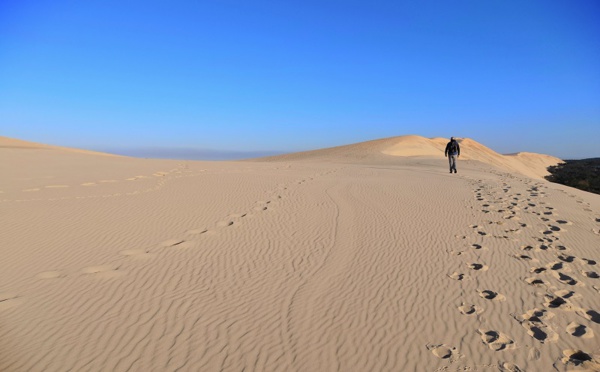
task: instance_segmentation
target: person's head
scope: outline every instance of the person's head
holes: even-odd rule
[[[454,141],[454,137],[451,137],[450,140],[453,141]]]

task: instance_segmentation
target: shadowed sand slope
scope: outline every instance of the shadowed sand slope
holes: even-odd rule
[[[303,161],[318,160],[348,162],[359,162],[363,163],[372,162],[395,162],[389,157],[414,157],[437,158],[444,157],[444,152],[448,139],[442,138],[429,138],[413,135],[407,135],[324,149],[282,155],[258,159],[262,161]],[[531,177],[542,178],[548,174],[547,167],[560,163],[561,159],[546,155],[531,153],[522,153],[507,156],[502,155],[471,139],[458,139],[461,146],[461,160],[474,160],[512,172],[517,172]]]
[[[448,174],[445,159],[424,154],[445,145],[445,140],[424,140],[420,156],[394,156],[380,152],[382,142],[390,152],[403,152],[395,138],[352,146],[355,162],[349,162],[347,149],[323,150],[318,156],[327,161],[281,160],[274,162],[207,162],[154,160],[99,156],[59,150],[34,151],[15,147],[0,147],[0,255],[0,371],[314,371],[562,371],[597,370],[600,362],[600,197],[474,160],[461,160],[458,174]],[[464,158],[476,144],[465,142]]]

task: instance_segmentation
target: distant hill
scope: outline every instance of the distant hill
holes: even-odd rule
[[[0,148],[9,149],[34,150],[56,150],[64,152],[72,152],[91,155],[110,156],[120,156],[112,154],[81,149],[49,145],[33,142],[25,141],[23,140],[0,136]]]
[[[438,159],[443,158],[448,138],[430,138],[414,135],[406,135],[363,142],[354,144],[309,151],[250,159],[250,161],[288,162],[293,161],[324,161],[350,163],[396,163],[398,157],[409,158],[425,158]],[[473,160],[488,164],[510,172],[516,172],[534,178],[543,178],[549,175],[547,168],[564,162],[561,159],[547,155],[525,152],[507,155],[502,155],[483,145],[469,138],[457,138],[461,148],[460,160]],[[90,155],[113,156],[121,156],[111,154],[86,150],[48,145],[4,137],[0,136],[0,148],[18,150],[53,150],[63,152],[73,152]],[[586,178],[582,183],[591,182]],[[190,155],[185,156],[179,156],[176,158],[185,158]]]
[[[326,161],[360,163],[371,162],[390,161],[395,157],[414,157],[439,158],[444,156],[444,151],[448,138],[430,138],[414,135],[406,135],[329,148],[255,159],[255,161]],[[479,143],[469,138],[458,138],[461,148],[460,160],[474,160],[489,164],[511,172],[517,172],[535,178],[542,178],[550,173],[546,170],[550,166],[564,162],[561,159],[547,155],[525,152],[507,155],[502,155]]]
[[[592,159],[574,160],[566,160],[564,163],[548,167],[548,169],[551,174],[545,178],[550,181],[593,193],[600,194],[600,158],[590,158]]]

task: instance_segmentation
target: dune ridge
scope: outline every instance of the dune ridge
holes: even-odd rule
[[[114,156],[118,157],[119,155],[82,149],[75,148],[50,145],[34,142],[26,141],[18,139],[8,137],[0,136],[0,149],[8,149],[31,150],[50,150],[75,153],[94,155],[103,156]]]
[[[41,151],[0,147],[0,224],[0,346],[0,371],[171,371],[393,371],[492,370],[523,371],[579,371],[600,369],[600,254],[600,197],[513,171],[491,153],[486,153],[497,165],[466,158],[459,163],[459,174],[448,174],[444,157],[426,155],[446,140],[403,139],[422,155],[398,156],[381,153],[381,147],[400,153],[407,150],[393,138],[309,154],[294,154],[273,159],[231,162],[173,161],[99,156],[55,149]],[[538,156],[514,155],[532,160],[536,168]],[[477,148],[475,143],[465,142],[465,148]]]
[[[406,135],[329,148],[268,157],[259,159],[263,161],[310,161],[320,160],[358,162],[393,162],[393,158],[385,159],[381,154],[393,157],[414,157],[439,158],[444,156],[444,152],[448,139],[437,137],[432,139],[414,135]],[[515,172],[535,178],[542,178],[550,173],[546,172],[549,166],[564,162],[561,159],[547,155],[526,152],[509,155],[502,155],[479,143],[469,138],[457,138],[461,148],[460,160],[474,160],[506,170]]]

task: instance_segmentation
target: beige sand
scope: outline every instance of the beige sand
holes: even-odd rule
[[[407,136],[256,161],[218,162],[150,160],[116,157],[0,139],[0,252],[0,371],[426,371],[447,370],[506,371],[598,370],[600,363],[600,197],[544,181],[545,166],[560,159],[534,154],[503,156],[470,139],[463,139],[457,174],[449,175],[443,151],[446,140]]]

